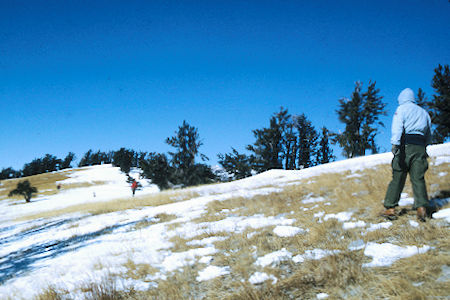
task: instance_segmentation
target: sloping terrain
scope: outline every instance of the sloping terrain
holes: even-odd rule
[[[136,299],[225,299],[317,299],[406,298],[447,297],[450,293],[449,282],[450,276],[449,235],[450,209],[448,205],[450,189],[450,143],[428,147],[430,168],[426,176],[427,186],[434,205],[441,209],[427,223],[417,223],[414,211],[407,210],[413,203],[411,186],[407,183],[400,204],[405,214],[392,223],[379,217],[385,192],[390,179],[390,153],[380,154],[337,162],[297,171],[273,170],[240,181],[159,192],[155,186],[140,178],[136,169],[131,175],[139,180],[143,187],[133,198],[125,176],[118,169],[108,165],[69,170],[30,177],[31,182],[41,193],[29,203],[19,198],[8,198],[7,193],[22,179],[1,181],[0,189],[0,299],[7,299]]]

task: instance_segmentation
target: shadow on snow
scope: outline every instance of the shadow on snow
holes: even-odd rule
[[[24,274],[33,269],[33,264],[47,259],[51,259],[68,252],[76,250],[93,244],[101,242],[92,240],[102,235],[109,234],[115,230],[121,228],[134,225],[144,220],[140,220],[116,225],[83,235],[75,236],[59,241],[51,241],[40,244],[35,244],[29,247],[12,252],[4,256],[0,257],[0,285],[10,279]],[[49,223],[41,227],[32,229],[16,235],[7,237],[0,240],[0,245],[18,241],[25,238],[29,238],[50,228],[56,227],[71,221],[78,219],[70,219]]]

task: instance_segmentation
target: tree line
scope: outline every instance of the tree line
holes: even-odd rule
[[[203,144],[197,128],[184,121],[172,137],[165,140],[174,150],[167,153],[145,152],[122,148],[117,151],[107,152],[88,150],[80,160],[78,167],[112,163],[128,174],[133,166],[142,169],[143,176],[150,179],[162,189],[179,186],[183,187],[219,181],[239,179],[271,169],[283,169],[290,170],[306,168],[333,161],[335,157],[331,148],[332,143],[342,148],[342,154],[348,158],[366,155],[366,152],[377,153],[379,148],[375,141],[379,126],[386,126],[380,121],[380,117],[387,114],[385,109],[386,105],[375,82],[369,82],[365,90],[362,82],[356,82],[350,98],[338,99],[339,104],[336,113],[340,122],[345,126],[342,132],[332,132],[324,126],[317,130],[305,114],[291,114],[282,107],[270,117],[268,127],[252,130],[255,141],[245,147],[249,154],[240,153],[234,148],[228,153],[218,155],[218,162],[227,171],[227,176],[220,174],[204,162],[209,159],[198,151]],[[450,71],[448,65],[443,66],[439,65],[436,69],[431,85],[437,93],[428,99],[421,88],[417,93],[417,103],[430,112],[434,128],[433,133],[433,143],[443,143],[450,135]],[[28,176],[70,168],[75,158],[74,153],[70,152],[65,158],[61,159],[49,154],[25,164],[22,170],[18,171],[11,168],[4,168],[0,173],[0,180]]]

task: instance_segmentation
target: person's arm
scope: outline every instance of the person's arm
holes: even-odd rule
[[[427,117],[427,122],[428,124],[427,129],[425,133],[426,143],[426,145],[431,145],[432,143],[432,139],[431,128],[432,124],[431,126],[431,120],[429,114]]]
[[[400,108],[399,106],[394,114],[391,129],[391,144],[399,146],[401,143],[401,137],[403,133],[403,122]]]

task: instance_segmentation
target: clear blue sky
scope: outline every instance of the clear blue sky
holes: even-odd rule
[[[394,1],[117,1],[18,1],[1,0],[0,8],[0,167],[22,168],[24,164],[47,153],[63,157],[71,150],[79,158],[89,149],[108,151],[124,147],[145,151],[167,152],[171,148],[164,143],[165,138],[173,135],[184,119],[197,128],[204,143],[200,150],[216,163],[218,153],[230,152],[232,146],[241,151],[254,140],[252,130],[268,126],[270,116],[282,106],[294,114],[305,113],[317,129],[323,126],[335,131],[345,128],[337,119],[338,99],[350,96],[357,79],[367,85],[370,79],[376,81],[389,111],[377,140],[383,151],[389,149],[389,131],[398,93],[407,86],[416,91],[420,86],[430,98],[434,91],[430,85],[436,66],[450,63],[450,4],[448,0]]]

